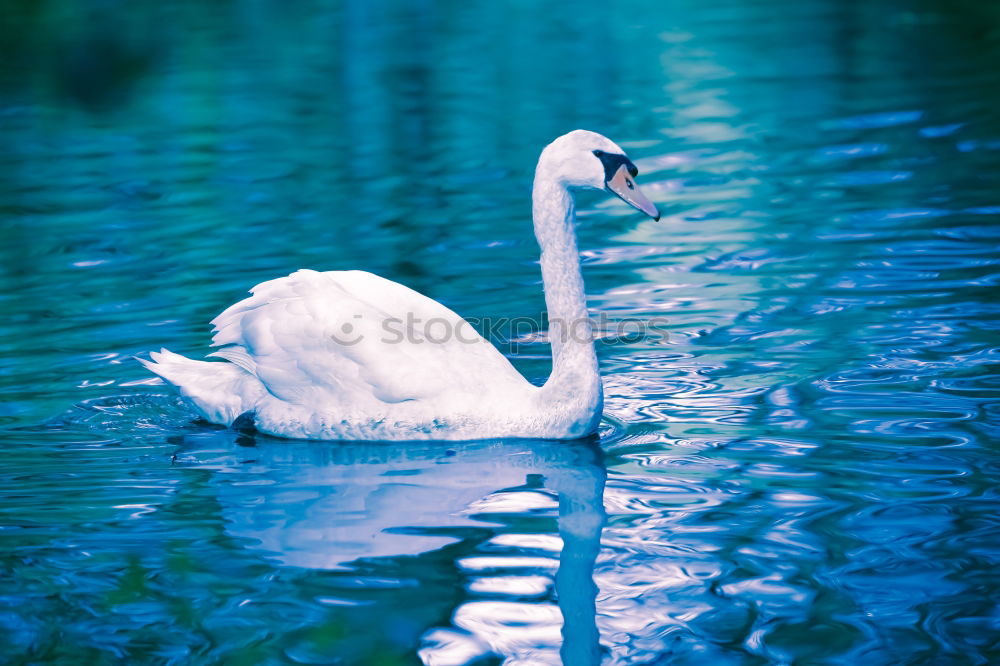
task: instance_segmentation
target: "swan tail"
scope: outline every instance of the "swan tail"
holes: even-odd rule
[[[258,378],[242,367],[231,362],[211,362],[194,360],[161,348],[161,352],[150,352],[150,360],[137,358],[146,368],[178,388],[181,395],[191,402],[204,417],[211,422],[228,426],[240,415],[254,409],[264,390]]]

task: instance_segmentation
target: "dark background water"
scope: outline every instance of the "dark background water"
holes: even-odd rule
[[[616,664],[754,663],[983,664],[1000,659],[998,282],[1000,269],[1000,4],[981,2],[795,0],[537,3],[252,1],[139,3],[8,0],[0,10],[0,420],[0,661],[7,663],[162,663],[527,664],[604,662]],[[130,358],[161,346],[196,356],[207,349],[209,319],[256,283],[294,270],[364,268],[415,287],[469,317],[538,315],[544,306],[529,217],[533,162],[544,143],[577,126],[603,132],[627,148],[664,217],[658,224],[601,195],[581,199],[581,246],[591,307],[614,317],[667,318],[667,336],[599,346],[608,404],[600,441],[398,445],[289,442],[205,426]],[[544,342],[517,344],[513,362],[535,382],[549,371]]]

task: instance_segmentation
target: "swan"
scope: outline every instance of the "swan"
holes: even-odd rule
[[[469,440],[495,438],[576,439],[595,432],[602,414],[603,396],[576,241],[573,191],[581,188],[604,189],[656,220],[659,211],[639,190],[634,180],[638,170],[618,145],[598,133],[575,129],[544,147],[536,167],[532,194],[534,231],[541,250],[541,266],[553,359],[551,375],[541,387],[529,383],[501,352],[475,332],[471,325],[447,307],[405,286],[370,273],[356,270],[319,272],[306,269],[255,286],[248,297],[225,310],[212,321],[216,361],[193,360],[162,348],[140,362],[172,385],[210,422],[230,427],[239,416],[250,414],[258,431],[287,438],[338,440]]]

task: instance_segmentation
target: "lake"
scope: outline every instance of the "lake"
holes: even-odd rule
[[[38,0],[0,8],[0,661],[12,664],[829,664],[985,664],[1000,661],[1000,450],[1000,10],[989,2],[727,0],[552,4],[404,0],[121,4]],[[590,309],[611,321],[598,342],[606,405],[599,436],[576,442],[520,440],[406,444],[290,441],[207,424],[132,358],[163,347],[197,358],[209,351],[209,320],[259,282],[302,268],[368,270],[415,288],[469,318],[543,322],[544,303],[530,208],[532,169],[544,144],[577,126],[601,132],[622,145],[640,169],[638,182],[664,215],[657,223],[601,192],[578,197],[579,237]],[[490,336],[532,382],[542,383],[551,368],[545,336],[501,325]],[[656,322],[656,335],[616,335],[619,321]]]

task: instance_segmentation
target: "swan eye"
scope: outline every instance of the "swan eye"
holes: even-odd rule
[[[626,183],[629,189],[632,190],[634,189],[634,185],[631,179],[626,179]]]

